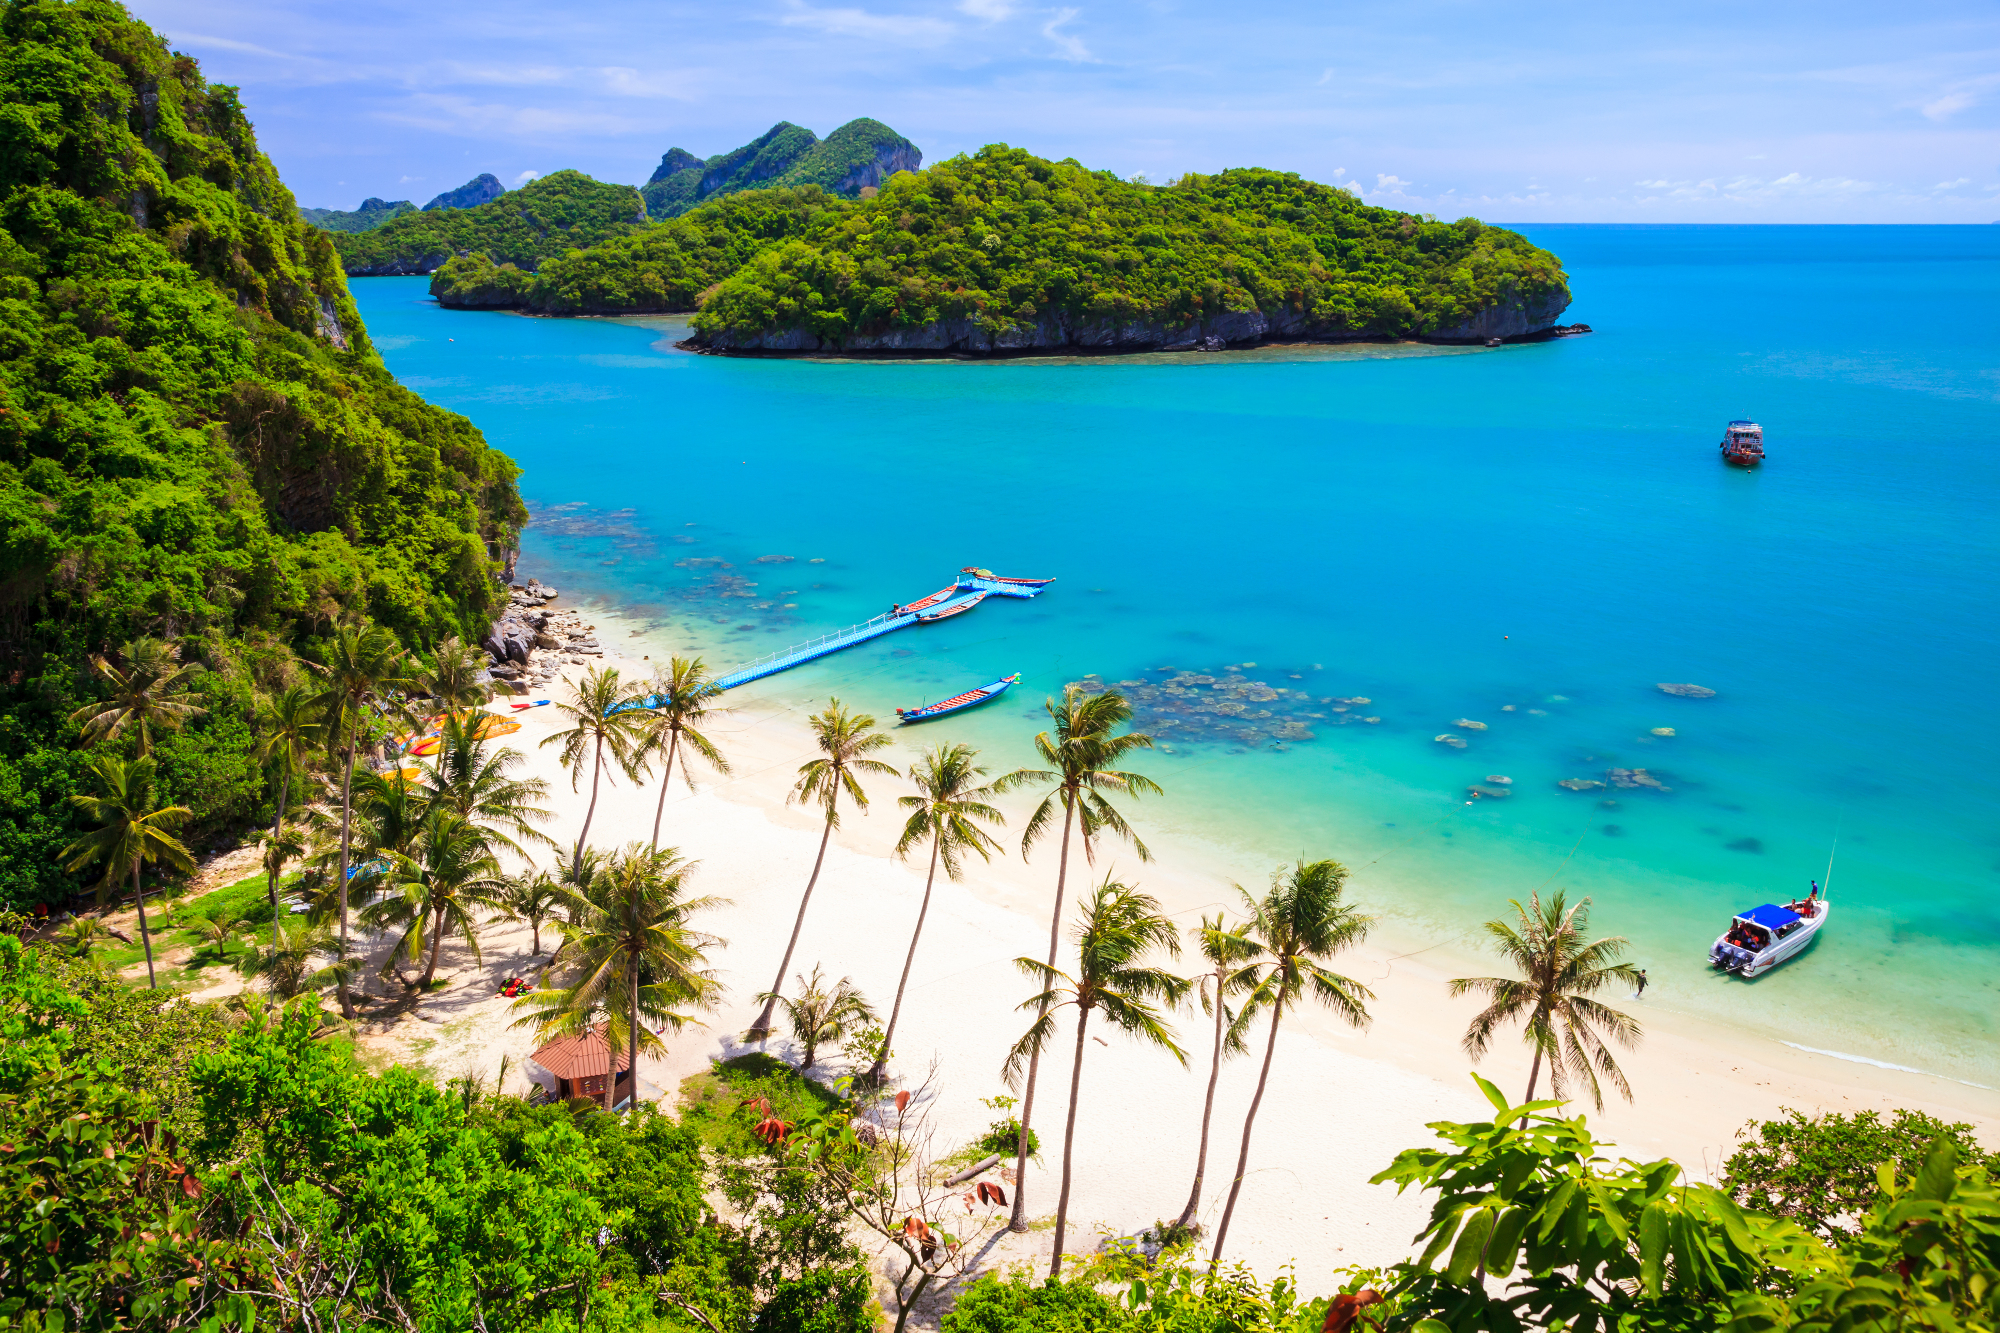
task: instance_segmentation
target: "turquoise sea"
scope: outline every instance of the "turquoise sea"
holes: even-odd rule
[[[371,333],[403,383],[472,419],[523,466],[522,490],[535,510],[519,573],[628,607],[728,666],[933,592],[964,565],[1060,580],[1038,601],[990,601],[955,621],[901,632],[746,689],[754,699],[811,705],[833,693],[880,715],[1022,670],[1025,683],[999,704],[919,733],[977,743],[1002,766],[1024,761],[1042,696],[1092,672],[1111,682],[1239,673],[1285,691],[1258,739],[1186,728],[1144,766],[1170,793],[1139,813],[1146,832],[1200,846],[1248,884],[1296,855],[1340,857],[1395,940],[1469,942],[1477,923],[1539,886],[1592,895],[1599,928],[1631,937],[1660,1004],[1810,1047],[2000,1086],[2000,772],[1991,738],[2000,722],[2000,349],[1989,320],[2000,294],[2000,227],[1536,226],[1520,229],[1564,258],[1589,336],[1489,350],[1397,346],[975,363],[742,360],[679,353],[674,321],[551,320],[439,310],[418,278],[354,282]],[[1708,972],[1702,956],[1733,910],[1802,892],[1823,875],[1836,838],[1830,929],[1804,957],[1751,984]],[[1723,467],[1715,444],[1735,416],[1764,424],[1770,461],[1754,474]],[[1604,780],[1610,768],[1644,769],[1666,787],[1565,791],[1559,779]],[[1713,688],[1714,698],[1670,697],[1661,681]],[[1313,736],[1274,742],[1268,728],[1290,718]]]

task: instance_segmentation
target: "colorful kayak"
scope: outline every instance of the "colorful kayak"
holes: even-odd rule
[[[546,699],[529,702],[521,702],[509,704],[514,711],[519,711],[534,707],[547,706],[550,701]]]
[[[937,703],[909,710],[897,709],[899,719],[904,723],[920,721],[977,706],[998,697],[1022,679],[1018,672],[980,688],[962,693]]]
[[[923,623],[932,623],[965,613],[983,601],[988,594],[984,592],[979,592],[971,597],[951,603],[939,609],[917,614],[918,622]]]

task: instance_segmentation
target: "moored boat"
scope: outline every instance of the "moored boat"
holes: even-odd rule
[[[1746,420],[1734,420],[1727,424],[1724,436],[1719,447],[1725,462],[1741,466],[1753,466],[1764,460],[1762,429],[1758,423]]]
[[[1831,909],[1822,889],[1815,883],[1809,895],[1782,905],[1766,903],[1736,914],[1729,929],[1713,943],[1709,956],[1712,966],[1748,978],[1757,977],[1804,951],[1824,925]]]
[[[977,706],[996,698],[1022,678],[1018,672],[974,690],[968,691],[936,703],[909,710],[897,709],[900,721],[907,723],[931,718]]]
[[[982,591],[927,612],[919,613],[917,618],[920,623],[934,623],[963,613],[978,605],[988,594]]]

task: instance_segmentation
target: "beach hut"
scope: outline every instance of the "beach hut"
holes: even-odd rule
[[[614,1051],[607,1039],[604,1025],[599,1023],[578,1034],[559,1037],[536,1050],[527,1061],[525,1074],[544,1089],[548,1097],[559,1101],[581,1096],[598,1100],[608,1109],[615,1109],[630,1098],[632,1081],[626,1052],[622,1047]]]

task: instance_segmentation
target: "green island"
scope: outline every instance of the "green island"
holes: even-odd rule
[[[371,230],[405,214],[417,211],[417,206],[409,200],[385,201],[377,197],[369,197],[355,211],[301,207],[300,214],[310,225],[332,232],[358,232]]]
[[[603,244],[528,265],[489,250],[452,258],[433,277],[432,291],[445,305],[518,308],[545,315],[694,311],[692,346],[719,351],[949,352],[983,354],[1055,349],[1144,350],[1296,340],[1407,338],[1470,342],[1533,335],[1551,329],[1570,300],[1560,260],[1515,233],[1467,219],[1448,224],[1364,204],[1351,193],[1271,170],[1187,176],[1160,188],[996,145],[916,172],[898,173],[867,198],[844,200],[811,183],[734,194]]]
[[[430,274],[453,256],[477,249],[497,261],[533,267],[547,257],[604,243],[646,226],[646,206],[634,186],[602,183],[571,169],[550,174],[471,208],[444,206],[404,214],[366,231],[337,234],[332,238],[347,276],[390,276]]]
[[[746,190],[814,185],[829,194],[852,198],[873,189],[898,172],[916,170],[923,156],[913,143],[878,121],[862,117],[838,128],[822,141],[809,129],[781,121],[763,135],[736,150],[702,160],[680,148],[671,149],[642,190],[650,216],[660,220],[675,217],[709,200]]]

